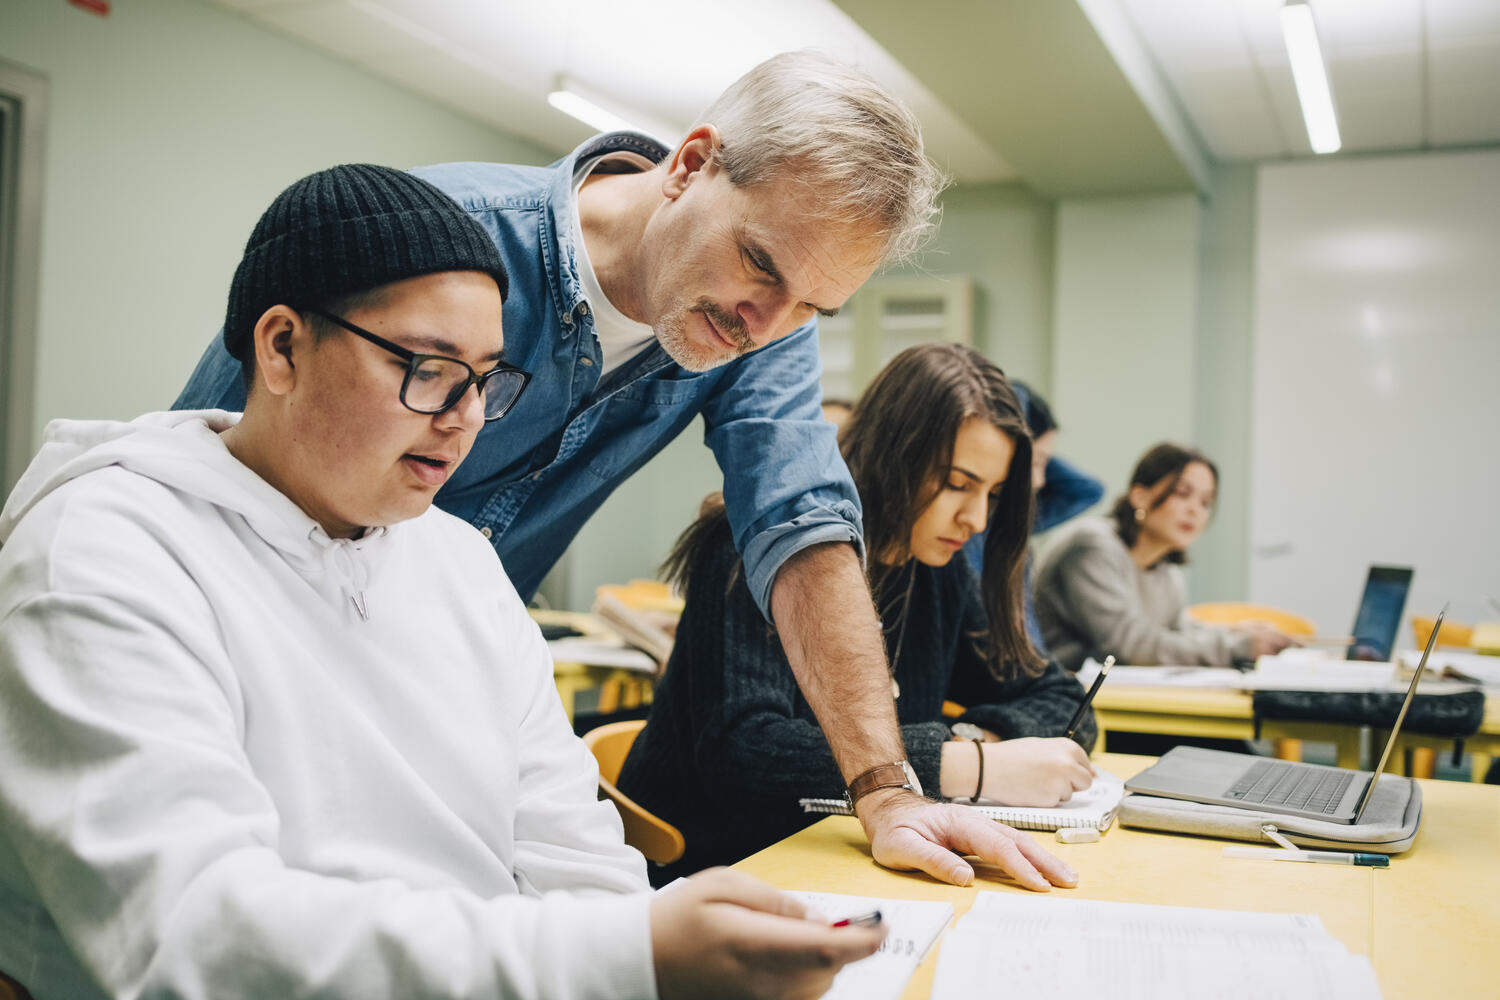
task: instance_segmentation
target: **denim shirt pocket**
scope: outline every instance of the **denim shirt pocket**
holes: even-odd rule
[[[700,412],[702,404],[715,380],[702,375],[676,372],[687,377],[647,377],[621,388],[600,404],[599,423],[591,437],[602,445],[589,459],[588,470],[603,480],[617,480],[629,475],[674,439]]]

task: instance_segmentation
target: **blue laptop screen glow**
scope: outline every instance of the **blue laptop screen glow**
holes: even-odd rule
[[[1356,642],[1348,649],[1347,659],[1385,661],[1390,660],[1406,601],[1412,576],[1411,568],[1371,566],[1352,632]]]

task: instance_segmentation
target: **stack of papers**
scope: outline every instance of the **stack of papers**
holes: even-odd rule
[[[1427,672],[1442,677],[1479,684],[1487,688],[1500,687],[1500,657],[1462,652],[1435,652],[1429,657]],[[1409,678],[1421,658],[1420,651],[1411,650],[1400,653],[1399,660],[1403,675]]]
[[[1381,991],[1368,958],[1353,954],[1326,932],[1319,917],[1075,900],[980,891],[973,907],[946,936],[940,952],[932,1000],[969,1000],[983,996],[1078,998],[1082,1000],[1156,1000],[1173,997],[1212,1000],[1378,1000]]]
[[[548,641],[547,646],[555,663],[573,663],[588,666],[620,668],[654,675],[658,669],[658,664],[652,657],[618,639],[584,636],[579,636]]]

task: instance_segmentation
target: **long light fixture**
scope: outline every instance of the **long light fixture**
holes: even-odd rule
[[[1301,108],[1311,147],[1316,154],[1335,153],[1342,147],[1328,80],[1311,8],[1305,0],[1287,0],[1281,10],[1282,27]]]
[[[549,104],[558,110],[600,131],[610,131],[627,130],[653,135],[657,130],[631,120],[603,106],[598,98],[567,76],[559,76],[547,98]]]

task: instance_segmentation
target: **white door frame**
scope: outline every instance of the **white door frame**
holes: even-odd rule
[[[0,195],[0,421],[0,496],[7,495],[29,460],[36,444],[33,438],[41,236],[43,161],[48,90],[46,76],[17,64],[0,59],[0,99],[7,107],[2,123],[6,133],[0,145],[0,156],[4,157]]]

